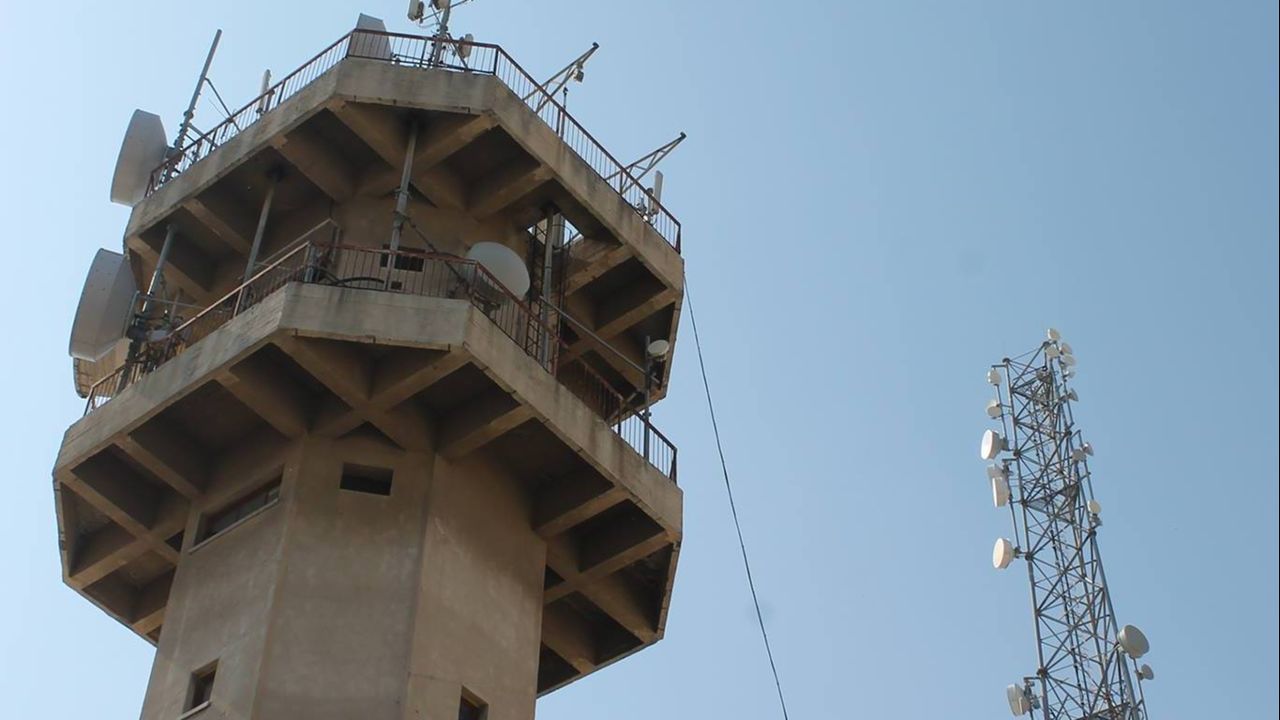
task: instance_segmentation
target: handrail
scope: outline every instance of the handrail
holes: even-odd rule
[[[487,74],[498,78],[562,139],[583,161],[679,253],[681,249],[681,227],[679,222],[624,164],[619,161],[502,47],[494,44],[450,39],[439,41],[433,37],[367,30],[352,30],[233,113],[225,120],[174,151],[151,173],[146,194],[151,194],[251,125],[262,115],[274,108],[349,57],[438,70]],[[459,51],[457,61],[438,61],[433,65],[427,49],[440,41],[458,50],[469,49],[468,60],[463,60]]]
[[[85,416],[96,410],[129,385],[148,374],[292,281],[429,296],[465,299],[588,407],[650,464],[675,481],[677,448],[656,428],[648,418],[581,357],[560,364],[566,345],[555,328],[544,323],[531,306],[508,290],[480,263],[456,256],[405,248],[394,250],[313,241],[299,244],[199,313],[178,324],[164,339],[146,344],[143,353],[93,385],[88,393]]]

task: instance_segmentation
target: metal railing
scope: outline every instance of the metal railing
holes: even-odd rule
[[[178,323],[164,338],[147,343],[135,359],[95,383],[88,393],[85,414],[90,414],[133,383],[175,357],[292,281],[441,298],[465,299],[535,361],[589,407],[638,453],[671,479],[676,480],[676,447],[646,418],[641,408],[632,403],[580,357],[564,363],[558,362],[566,347],[556,330],[545,324],[529,305],[512,294],[477,262],[448,255],[404,249],[395,251],[325,242],[302,243],[256,273],[252,278],[194,316]]]
[[[148,185],[148,195],[207,156],[251,125],[262,115],[277,107],[348,57],[382,61],[398,65],[496,76],[510,89],[585,162],[679,253],[681,249],[681,227],[678,221],[641,182],[577,121],[568,113],[567,109],[498,45],[449,39],[440,41],[430,37],[354,29],[214,127],[191,140],[185,147],[175,150],[151,175]],[[438,41],[444,46],[440,53],[434,52]]]

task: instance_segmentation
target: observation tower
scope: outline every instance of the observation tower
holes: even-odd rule
[[[676,448],[650,422],[649,407],[665,395],[683,293],[680,226],[632,166],[620,162],[567,112],[550,83],[537,81],[500,47],[448,34],[446,1],[434,4],[446,16],[433,34],[397,35],[369,17],[215,126],[197,130],[188,111],[173,142],[157,116],[139,110],[129,125],[112,185],[112,199],[133,206],[120,252],[98,251],[70,340],[77,389],[87,400],[85,416],[67,429],[53,473],[64,582],[157,648],[141,718],[529,720],[538,697],[656,642],[663,636],[682,534],[682,494],[676,483]]]

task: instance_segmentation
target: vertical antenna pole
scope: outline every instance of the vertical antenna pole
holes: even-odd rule
[[[276,187],[280,174],[277,170],[272,170],[268,175],[268,184],[255,233],[248,256],[242,283],[247,284],[252,277],[265,232]]]
[[[431,67],[435,67],[439,65],[441,61],[443,52],[443,40],[448,37],[448,25],[451,13],[452,4],[452,0],[445,0],[445,6],[441,12],[441,19],[433,43],[433,47],[429,65]]]
[[[555,339],[551,336],[550,323],[550,310],[552,306],[551,288],[553,277],[554,250],[563,243],[565,231],[564,217],[557,209],[551,208],[547,218],[547,229],[544,239],[544,251],[541,286],[541,311],[542,331],[545,335],[540,359],[545,367],[550,361],[552,344]]]
[[[188,107],[184,113],[181,125],[173,146],[173,152],[180,151],[184,145],[194,117],[195,109],[204,85],[207,80],[208,73],[222,35],[222,30],[218,28],[216,32]]]
[[[391,238],[389,246],[388,273],[385,283],[386,287],[390,287],[392,273],[395,268],[396,256],[399,250],[403,227],[407,219],[407,205],[410,193],[409,189],[412,176],[413,159],[415,154],[419,123],[416,117],[410,124],[400,184],[397,191],[397,197],[394,212]]]
[[[152,305],[154,295],[163,284],[163,274],[165,265],[176,236],[176,226],[172,223],[167,226],[165,238],[154,270],[148,286],[147,295],[142,312],[144,315],[148,313]]]

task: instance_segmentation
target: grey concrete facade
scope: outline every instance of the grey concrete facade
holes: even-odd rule
[[[682,533],[681,490],[559,379],[467,300],[294,282],[285,285],[118,393],[67,431],[54,471],[64,578],[71,587],[158,647],[142,718],[457,718],[461,700],[485,709],[487,720],[532,719],[537,697],[654,643],[663,635]],[[151,273],[166,226],[181,229],[167,273],[183,301],[207,306],[238,285],[268,174],[282,172],[262,256],[278,255],[315,232],[338,230],[345,245],[375,249],[386,245],[396,182],[412,128],[418,128],[409,216],[436,250],[462,255],[475,241],[497,241],[527,255],[530,227],[552,207],[582,231],[565,264],[565,307],[593,331],[564,328],[564,362],[583,362],[634,393],[644,338],[675,338],[683,273],[680,255],[497,78],[347,59],[134,207],[124,241],[138,278]],[[667,361],[653,395],[665,394]]]

